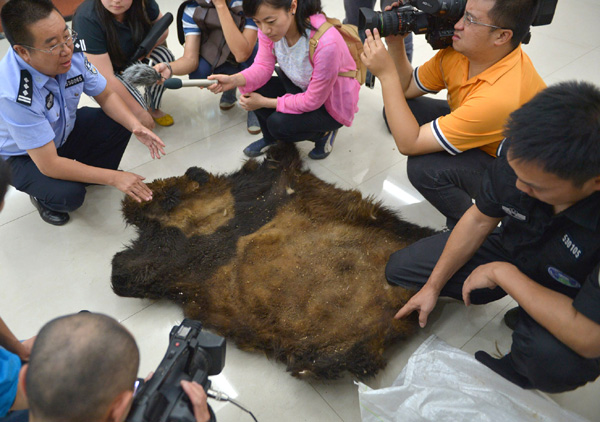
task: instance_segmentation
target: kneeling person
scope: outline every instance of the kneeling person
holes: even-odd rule
[[[116,171],[132,133],[148,147],[153,158],[158,158],[164,153],[162,141],[138,121],[116,93],[107,88],[105,78],[87,61],[76,38],[76,33],[70,31],[63,18],[49,0],[10,0],[1,10],[2,27],[12,47],[0,63],[0,71],[5,77],[0,84],[0,156],[10,164],[15,188],[29,194],[44,221],[56,225],[65,224],[69,218],[68,213],[82,206],[88,184],[100,184],[114,186],[137,201],[151,200],[152,192],[143,182],[143,176],[127,172]],[[82,93],[93,96],[101,108],[77,107]]]
[[[509,294],[519,305],[519,317],[514,328],[511,352],[501,359],[494,359],[482,350],[474,356],[502,376],[524,388],[534,388],[551,393],[572,390],[600,376],[600,215],[600,89],[588,83],[567,82],[546,89],[511,115],[508,122],[506,153],[495,160],[482,180],[482,187],[474,205],[460,219],[452,233],[443,233],[420,241],[392,255],[385,270],[389,283],[419,290],[395,316],[401,318],[418,310],[420,326],[424,326],[440,295],[464,300],[466,304],[484,304]]]

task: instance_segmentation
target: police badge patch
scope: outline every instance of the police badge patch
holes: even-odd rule
[[[554,267],[549,266],[547,269],[548,273],[552,278],[565,286],[578,289],[581,288],[581,284],[577,280],[561,271]]]
[[[85,66],[89,72],[93,74],[97,74],[98,72],[94,65],[90,63],[86,57],[84,62]]]
[[[53,107],[54,103],[54,95],[51,93],[49,93],[46,97],[46,106],[47,110],[49,110]]]

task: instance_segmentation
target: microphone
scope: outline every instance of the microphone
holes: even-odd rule
[[[172,89],[178,89],[184,87],[206,87],[219,82],[215,80],[201,79],[196,79],[184,80],[177,78],[171,78],[166,80],[163,84],[165,88]]]

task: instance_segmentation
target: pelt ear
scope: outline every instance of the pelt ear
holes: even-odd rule
[[[185,176],[201,185],[206,184],[209,180],[210,174],[205,170],[201,168],[195,167],[191,167],[186,171]]]

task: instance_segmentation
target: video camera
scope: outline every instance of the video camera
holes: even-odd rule
[[[169,338],[169,346],[162,360],[151,379],[143,384],[136,392],[126,422],[195,422],[194,414],[189,399],[180,384],[180,380],[194,381],[202,385],[206,391],[211,386],[207,376],[217,375],[223,370],[225,359],[226,343],[224,338],[207,332],[202,332],[202,324],[198,321],[186,319],[179,325],[172,327]],[[216,420],[210,406],[211,420]]]
[[[395,7],[388,11],[376,12],[368,8],[360,8],[358,29],[361,30],[377,28],[382,37],[390,35],[401,35],[411,32],[418,34],[426,34],[426,40],[434,50],[444,48],[452,45],[452,37],[454,33],[454,25],[463,17],[467,0],[407,0],[403,6]],[[535,26],[551,24],[558,0],[540,0],[537,12],[532,25]],[[524,43],[529,41],[528,36]]]

